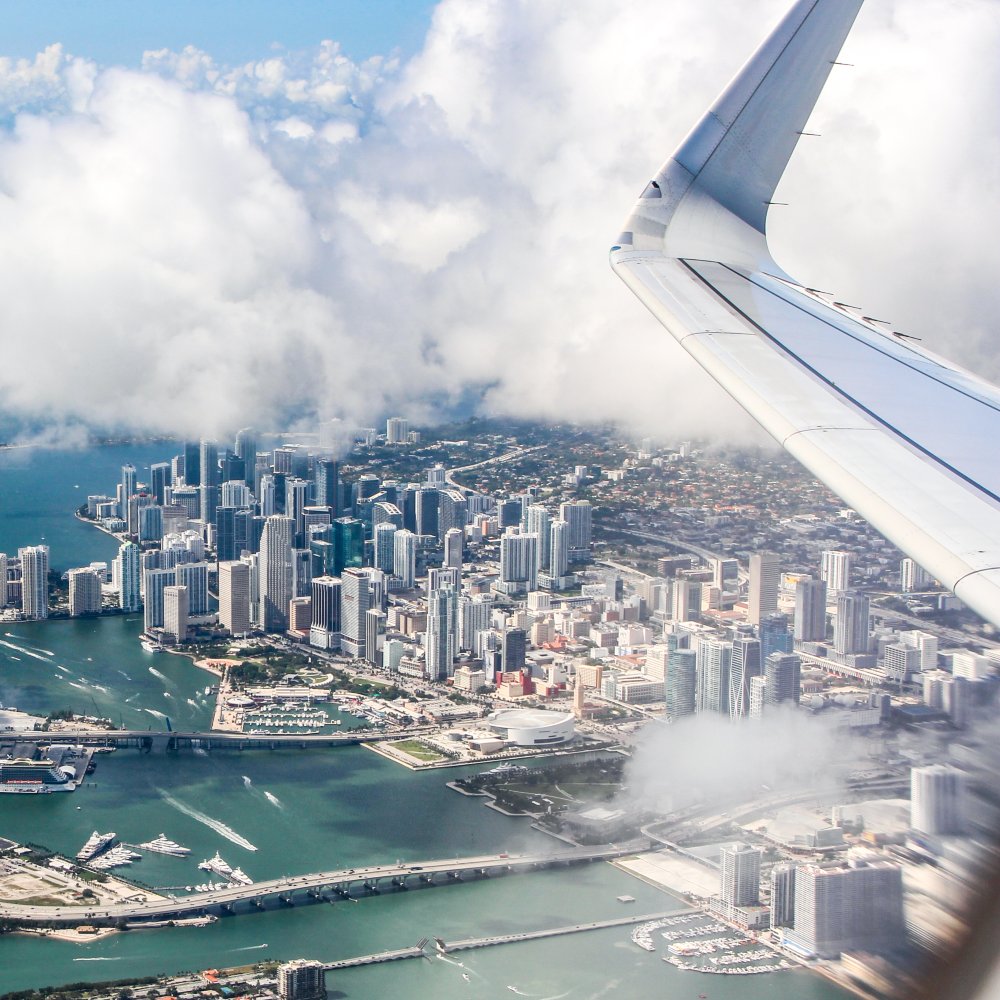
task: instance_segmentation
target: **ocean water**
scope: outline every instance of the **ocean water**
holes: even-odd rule
[[[195,865],[217,851],[255,879],[369,863],[454,857],[483,852],[545,849],[554,843],[523,820],[503,816],[445,786],[463,770],[411,772],[360,746],[331,750],[159,755],[123,750],[101,757],[89,784],[66,796],[0,796],[0,836],[40,843],[72,856],[94,829],[115,831],[126,842],[137,843],[162,833],[193,850],[188,859],[149,855],[126,872],[137,881],[161,889],[195,884],[205,877]],[[336,958],[413,945],[424,935],[453,939],[683,908],[679,900],[604,863],[335,903],[309,905],[225,918],[210,927],[127,932],[80,945],[15,934],[0,937],[0,991],[242,964],[262,958]],[[758,977],[706,976],[680,971],[630,943],[628,927],[464,953],[453,959],[416,960],[339,972],[328,977],[331,995],[356,1000],[403,996],[416,1000],[457,1000],[524,995],[540,998],[650,997],[684,1000],[706,993],[714,1000],[832,1000],[847,995],[816,975],[798,971]],[[161,728],[167,714],[176,728],[207,726],[211,708],[202,691],[214,679],[180,656],[144,653],[136,640],[142,623],[128,616],[100,620],[51,622],[0,626],[0,701],[39,713],[63,707],[108,715],[128,726]],[[109,448],[78,452],[0,453],[0,550],[45,539],[53,545],[53,564],[64,567],[114,555],[114,541],[70,515],[81,495],[111,489],[123,459],[140,465],[169,456],[170,449]],[[638,900],[626,908],[615,897],[627,892]]]

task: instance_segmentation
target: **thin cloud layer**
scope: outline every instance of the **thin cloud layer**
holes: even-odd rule
[[[224,434],[238,425],[339,418],[369,424],[393,410],[430,422],[471,401],[481,413],[614,422],[668,439],[708,431],[731,440],[756,435],[749,422],[645,313],[607,268],[606,250],[635,194],[786,6],[782,0],[751,5],[650,0],[612,7],[596,2],[441,0],[422,51],[406,63],[390,57],[353,64],[334,43],[233,68],[197,50],[147,52],[141,71],[99,67],[54,45],[32,61],[0,60],[0,330],[0,409],[27,420],[189,434]],[[997,310],[997,250],[986,229],[1000,199],[993,165],[1000,132],[991,111],[1000,20],[988,0],[869,2],[844,57],[858,68],[837,70],[813,126],[825,136],[797,154],[780,196],[792,206],[773,220],[772,243],[780,263],[811,284],[830,287],[991,377],[1000,375],[990,323]]]

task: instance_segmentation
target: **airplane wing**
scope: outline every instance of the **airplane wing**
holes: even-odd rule
[[[791,278],[771,258],[765,238],[766,217],[777,185],[863,0],[799,0],[643,191],[611,252],[611,266],[679,343],[797,459],[902,550],[981,615],[1000,627],[1000,390],[926,350],[888,326]]]

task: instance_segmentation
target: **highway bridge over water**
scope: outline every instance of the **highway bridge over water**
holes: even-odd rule
[[[434,727],[415,726],[390,732],[366,730],[357,730],[333,734],[257,734],[217,731],[193,732],[139,730],[63,730],[40,732],[19,732],[2,735],[5,742],[48,744],[76,744],[95,747],[132,747],[148,752],[163,752],[198,748],[210,750],[225,749],[241,750],[294,748],[299,749],[327,748],[390,740],[404,739],[430,731]]]
[[[363,867],[290,876],[183,896],[149,898],[139,890],[131,901],[113,904],[60,906],[24,905],[0,900],[0,918],[31,925],[72,926],[87,924],[99,926],[140,925],[148,921],[160,921],[189,917],[253,912],[300,903],[327,901],[462,882],[620,857],[635,852],[636,844],[627,847],[577,848],[546,854],[502,854]]]

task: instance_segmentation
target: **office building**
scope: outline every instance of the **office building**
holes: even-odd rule
[[[587,561],[590,557],[589,553],[592,535],[592,507],[589,501],[582,500],[573,502],[561,503],[560,508],[560,519],[566,522],[569,526],[569,562]]]
[[[69,570],[68,574],[69,586],[69,612],[71,616],[99,613],[101,609],[101,579],[98,573],[89,568],[78,568]]]
[[[502,672],[509,673],[523,670],[526,662],[527,640],[527,634],[523,628],[509,628],[504,631],[502,639],[501,656]]]
[[[199,457],[200,518],[205,524],[214,523],[215,517],[215,511],[219,501],[219,474],[218,449],[215,441],[201,440],[199,451]]]
[[[827,585],[828,591],[833,595],[850,589],[851,555],[848,551],[828,550],[821,553],[821,562],[820,577]]]
[[[371,606],[369,575],[362,568],[349,568],[344,570],[341,576],[341,648],[345,654],[361,659],[365,658],[365,645],[367,630],[367,613]]]
[[[163,631],[166,637],[177,643],[186,643],[188,632],[188,591],[186,586],[173,584],[165,586],[163,590],[163,600],[164,614]]]
[[[751,554],[749,565],[748,621],[757,626],[767,617],[777,612],[777,600],[780,581],[780,560],[777,554],[769,552],[760,552]]]
[[[764,702],[769,705],[777,705],[783,702],[788,702],[793,706],[798,705],[801,695],[801,659],[794,654],[777,652],[772,654],[765,660],[765,685]]]
[[[18,552],[21,568],[21,607],[24,618],[32,620],[42,620],[47,618],[49,613],[48,597],[49,548],[46,544],[19,548]]]
[[[346,568],[359,568],[363,565],[364,547],[364,526],[361,520],[348,517],[334,519],[331,525],[334,545],[334,575],[340,575]]]
[[[900,642],[886,645],[884,649],[883,668],[886,682],[902,685],[910,681],[911,677],[920,671],[921,654],[919,649]]]
[[[902,872],[899,866],[885,861],[852,860],[844,864],[799,866],[795,874],[795,899],[794,930],[786,932],[785,941],[806,954],[835,959],[842,951],[862,950],[876,953],[899,948],[906,940],[903,906]]]
[[[821,642],[826,639],[827,625],[826,605],[827,601],[827,584],[822,580],[807,578],[798,581],[796,585],[794,627],[794,639],[801,642]]]
[[[320,576],[313,578],[311,592],[311,606],[312,618],[310,628],[310,644],[323,649],[339,649],[341,640],[341,579],[328,576]]]
[[[281,515],[268,516],[262,535],[259,560],[261,624],[265,631],[284,631],[289,623],[287,618],[289,603],[293,595],[292,564],[292,547],[295,524],[291,518]]]
[[[227,561],[219,564],[218,575],[219,610],[219,623],[234,636],[241,636],[251,632],[250,566],[242,561]]]
[[[791,627],[786,615],[780,614],[773,614],[762,619],[758,626],[757,633],[760,642],[762,663],[774,652],[789,653],[793,652],[794,640]]]
[[[242,460],[244,471],[244,481],[249,488],[253,489],[255,485],[255,472],[257,465],[257,439],[254,429],[247,427],[236,432],[234,443],[234,451],[237,457]]]
[[[935,836],[964,834],[967,830],[967,810],[968,780],[965,773],[953,767],[945,765],[913,768],[911,772],[911,828],[922,833]]]

